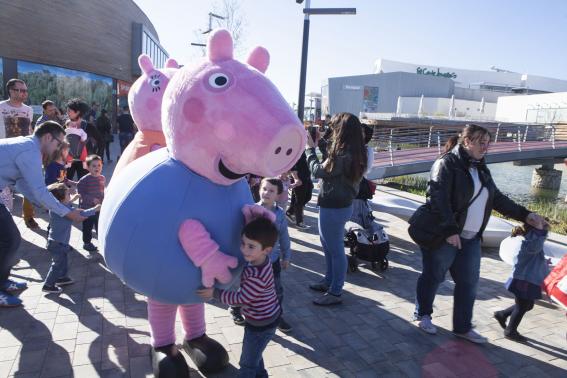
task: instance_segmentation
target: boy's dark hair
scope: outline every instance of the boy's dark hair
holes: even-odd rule
[[[65,131],[63,127],[56,122],[52,121],[45,121],[35,128],[34,133],[35,137],[41,138],[43,135],[50,134],[55,137],[58,137],[62,135],[65,135]]]
[[[249,239],[260,243],[263,249],[274,246],[278,238],[278,231],[276,227],[273,222],[266,218],[262,217],[253,220],[244,226],[241,234]]]
[[[61,201],[65,199],[66,192],[70,189],[63,183],[58,182],[56,183],[50,184],[47,188],[48,190],[57,200]]]
[[[25,83],[23,80],[15,78],[11,78],[13,79],[8,80],[6,84],[6,90],[8,93],[9,95],[9,91],[15,86],[16,83],[26,84]]]
[[[46,110],[47,107],[51,105],[55,105],[53,101],[49,100],[46,100],[42,102],[42,106],[43,110]]]
[[[282,181],[278,178],[264,178],[263,177],[262,182],[267,182],[277,187],[277,194],[281,194],[283,191],[283,185]]]
[[[67,103],[66,107],[76,112],[78,112],[80,117],[83,118],[84,115],[88,113],[90,109],[87,103],[86,103],[82,100],[79,98],[73,98],[67,102]]]
[[[94,154],[87,156],[86,161],[87,166],[89,166],[91,165],[93,161],[101,161],[102,163],[102,158],[99,156],[95,154]]]

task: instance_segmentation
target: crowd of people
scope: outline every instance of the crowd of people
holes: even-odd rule
[[[261,354],[277,329],[291,333],[292,327],[284,318],[282,271],[290,267],[291,247],[287,222],[301,231],[309,229],[304,216],[304,208],[311,199],[314,188],[313,179],[318,181],[318,230],[325,259],[325,275],[320,281],[310,284],[309,288],[320,293],[313,301],[314,305],[329,306],[341,304],[347,266],[343,237],[345,224],[352,216],[352,205],[373,159],[367,131],[355,114],[341,113],[333,116],[326,129],[308,128],[305,152],[290,171],[276,177],[249,176],[248,180],[255,202],[271,213],[276,221],[260,218],[247,224],[242,231],[241,251],[247,264],[242,273],[239,287],[232,290],[202,289],[198,293],[205,301],[214,298],[228,305],[234,322],[246,326],[240,369],[251,376],[266,375]],[[99,111],[96,102],[89,106],[79,98],[67,101],[65,118],[51,100],[42,102],[43,114],[32,127],[32,109],[25,104],[28,89],[22,80],[11,79],[6,88],[10,98],[0,104],[0,307],[20,306],[22,302],[16,294],[27,288],[26,283],[10,280],[10,271],[16,260],[21,237],[11,212],[14,188],[24,195],[23,217],[28,228],[38,228],[32,203],[49,209],[47,249],[52,259],[51,267],[45,278],[43,292],[59,293],[74,280],[68,275],[67,257],[72,223],[82,223],[83,247],[90,257],[97,255],[92,230],[96,230],[106,182],[101,170],[104,163],[112,163],[109,145],[113,140],[111,123],[106,109]],[[523,259],[507,286],[516,298],[515,305],[494,315],[509,339],[524,341],[517,329],[523,315],[533,307],[534,300],[541,296],[540,288],[548,268],[542,261],[541,241],[547,233],[547,222],[540,216],[515,203],[500,192],[493,181],[484,159],[490,143],[491,133],[481,126],[467,125],[459,136],[449,139],[444,153],[434,163],[428,184],[426,203],[411,220],[413,235],[421,250],[423,268],[416,285],[415,324],[428,335],[438,332],[432,320],[434,298],[448,270],[455,283],[454,293],[453,334],[475,343],[487,342],[471,325],[480,272],[481,238],[492,209],[526,224],[522,232],[516,231],[516,235],[536,235],[529,251],[539,259]],[[126,106],[118,119],[119,142],[122,151],[134,137],[135,126]]]

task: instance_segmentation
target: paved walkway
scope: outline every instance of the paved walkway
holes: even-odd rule
[[[503,339],[502,331],[492,318],[492,312],[513,304],[512,296],[502,287],[511,269],[498,259],[496,251],[485,251],[474,320],[478,331],[491,339],[489,345],[477,346],[451,336],[452,282],[448,280],[441,288],[435,304],[435,321],[441,332],[434,336],[424,335],[409,321],[413,308],[415,284],[421,268],[420,256],[407,236],[404,222],[392,216],[378,214],[391,238],[390,269],[376,273],[363,264],[359,272],[347,275],[343,305],[332,308],[316,307],[310,303],[315,294],[306,287],[323,275],[325,264],[317,236],[317,212],[312,201],[307,207],[306,220],[312,229],[302,233],[290,227],[293,248],[292,265],[284,275],[286,319],[295,327],[289,336],[279,332],[263,354],[270,374],[277,377],[321,377],[326,375],[345,377],[449,377],[462,376],[565,377],[567,372],[566,314],[548,302],[539,302],[520,325],[520,331],[531,340],[526,346]],[[21,218],[15,218],[22,233],[21,261],[13,271],[14,278],[28,281],[30,288],[21,294],[26,307],[0,310],[0,377],[138,377],[151,376],[149,353],[149,333],[145,299],[122,284],[104,265],[102,259],[88,261],[82,247],[80,230],[73,228],[72,245],[78,250],[70,253],[70,275],[78,282],[66,288],[62,295],[43,295],[40,288],[49,266],[49,257],[44,248],[46,221],[38,218],[42,231],[27,230]],[[218,376],[235,377],[240,354],[243,328],[232,323],[224,305],[207,305],[208,334],[222,343],[229,350],[231,367]],[[178,342],[182,341],[182,330],[178,323]]]

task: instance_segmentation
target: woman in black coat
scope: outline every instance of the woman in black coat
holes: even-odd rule
[[[413,220],[415,224],[434,224],[441,236],[440,245],[430,246],[421,246],[423,270],[417,281],[415,319],[420,329],[429,334],[436,334],[436,328],[432,322],[433,304],[438,287],[445,279],[446,272],[450,271],[455,284],[454,292],[453,331],[455,335],[476,343],[484,343],[488,340],[474,330],[471,323],[480,271],[481,249],[481,236],[488,222],[492,209],[521,222],[526,222],[539,229],[543,228],[546,222],[542,217],[517,204],[500,192],[494,182],[484,160],[490,141],[490,131],[480,126],[472,124],[466,126],[458,137],[451,138],[445,147],[445,152],[434,164],[431,170],[427,191],[427,201],[423,211]]]

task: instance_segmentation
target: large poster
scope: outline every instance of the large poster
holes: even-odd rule
[[[379,89],[380,88],[376,87],[364,86],[363,103],[363,108],[362,112],[367,113],[374,113],[378,112],[378,105]]]
[[[18,77],[26,82],[29,92],[29,103],[33,106],[41,105],[44,100],[53,100],[58,107],[63,107],[69,99],[77,97],[81,98],[90,105],[91,103],[95,102],[99,104],[101,109],[110,109],[112,98],[112,78],[107,77],[85,72],[72,70],[53,66],[21,61],[17,61]]]

